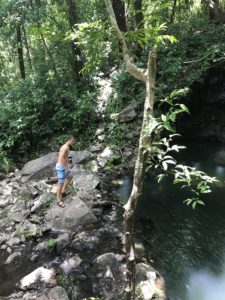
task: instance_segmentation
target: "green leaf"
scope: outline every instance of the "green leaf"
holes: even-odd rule
[[[162,121],[165,122],[167,118],[166,117],[163,113],[161,116]]]
[[[185,200],[182,202],[187,204],[188,207],[193,201],[193,199],[189,198]]]
[[[159,184],[165,176],[165,174],[160,174],[157,176],[158,182]]]
[[[163,161],[162,164],[164,170],[166,171],[168,168],[168,167],[167,163]]]
[[[169,117],[171,121],[175,122],[176,118],[176,115],[178,115],[174,112],[170,114]]]
[[[201,205],[205,206],[205,203],[201,200],[197,200],[196,202]]]
[[[183,111],[184,111],[190,114],[190,112],[188,108],[183,104],[179,104],[179,105]]]
[[[163,123],[163,125],[165,128],[166,129],[169,131],[174,132],[176,131],[172,128],[170,123],[168,122],[170,121],[167,121]]]
[[[170,164],[174,164],[175,166],[176,162],[173,160],[168,160],[164,161],[165,163]]]

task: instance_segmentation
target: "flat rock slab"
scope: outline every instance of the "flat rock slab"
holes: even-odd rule
[[[45,217],[45,221],[47,225],[54,231],[59,232],[66,232],[75,230],[79,225],[85,225],[97,222],[96,218],[91,211],[82,200],[76,196],[74,196],[65,201],[65,208],[58,207],[56,203],[52,203],[50,208]]]

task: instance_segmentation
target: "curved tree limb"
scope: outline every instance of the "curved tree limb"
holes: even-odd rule
[[[124,62],[126,66],[127,71],[134,77],[139,80],[144,81],[146,81],[146,70],[141,68],[139,68],[132,62],[128,49],[125,39],[121,31],[118,26],[113,8],[110,0],[104,0],[105,2],[106,8],[108,12],[111,22],[112,25],[115,30],[117,37],[122,46],[123,56],[124,58]]]

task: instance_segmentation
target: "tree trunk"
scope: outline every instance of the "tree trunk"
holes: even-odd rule
[[[49,58],[51,62],[52,68],[56,76],[58,75],[58,74],[55,62],[51,52],[49,48],[42,32],[40,34],[42,42],[47,54],[48,54]]]
[[[42,28],[41,23],[38,19],[37,24],[37,25],[40,29],[40,37],[43,44],[43,46],[50,60],[52,67],[53,70],[56,76],[58,75],[56,65],[51,51],[48,46],[42,31]],[[41,7],[41,0],[35,0],[35,4],[38,11],[38,13]]]
[[[177,0],[175,0],[173,1],[173,5],[172,12],[170,18],[170,23],[173,23],[174,21],[176,9],[177,4]]]
[[[207,2],[211,2],[209,4],[209,16],[210,20],[220,21],[219,20],[219,0],[211,0]]]
[[[142,28],[144,25],[144,17],[142,11],[142,0],[134,0],[135,17],[135,24],[137,28]]]
[[[150,52],[146,70],[138,68],[132,61],[129,55],[127,45],[123,35],[118,26],[111,2],[110,0],[105,0],[105,4],[112,24],[115,30],[118,39],[122,46],[124,61],[127,71],[137,79],[145,82],[146,88],[146,94],[144,108],[144,113],[141,132],[140,135],[138,153],[135,166],[133,185],[130,197],[127,203],[124,207],[125,211],[124,215],[125,229],[125,238],[126,260],[127,269],[126,278],[126,296],[127,300],[135,300],[135,259],[134,236],[134,220],[137,204],[142,192],[145,170],[145,156],[144,151],[146,147],[150,145],[152,131],[146,135],[146,126],[148,123],[150,118],[153,117],[154,105],[155,77],[156,79],[156,53],[154,50]]]
[[[139,29],[144,27],[144,16],[142,12],[142,0],[133,0],[133,5],[135,13],[134,20],[135,18],[135,27]],[[136,56],[139,57],[141,56],[141,52],[142,50],[141,46],[137,43],[133,45],[133,49]]]
[[[5,63],[3,57],[4,59],[4,57],[0,55],[1,65],[1,74],[2,72],[1,76],[5,76],[4,84],[5,84],[5,80],[6,82],[8,78],[7,73],[5,66]]]
[[[23,46],[22,41],[21,28],[19,24],[16,29],[17,43],[17,48],[18,58],[20,74],[23,79],[25,79],[26,75],[25,74],[25,67],[23,53]]]
[[[31,57],[30,50],[27,38],[26,31],[24,26],[22,26],[22,29],[24,38],[24,42],[26,49],[27,57],[29,65],[30,71],[33,72],[33,68],[32,61]]]
[[[126,293],[127,291],[127,299],[135,299],[135,262],[134,239],[134,222],[137,204],[139,200],[142,193],[144,180],[145,168],[145,156],[144,151],[146,147],[150,145],[152,131],[146,135],[145,130],[151,116],[153,116],[154,108],[154,92],[155,88],[156,68],[156,55],[155,51],[151,51],[149,55],[147,70],[146,85],[146,94],[144,108],[144,113],[141,132],[140,135],[138,153],[135,166],[134,177],[132,191],[127,203],[124,207],[125,211],[124,216],[126,237],[125,240],[125,245],[127,257],[127,267],[128,271]]]
[[[80,72],[82,68],[81,52],[77,44],[76,45],[76,40],[73,40],[71,44],[72,64],[72,69],[73,77],[75,81],[79,81],[80,77]],[[78,23],[78,17],[76,7],[74,0],[66,0],[67,8],[67,13],[69,26],[72,31],[74,26],[74,25]]]
[[[112,3],[113,9],[115,14],[116,20],[120,30],[123,32],[127,32],[127,24],[126,13],[124,0],[113,0]]]

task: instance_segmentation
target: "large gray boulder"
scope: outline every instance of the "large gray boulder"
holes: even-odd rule
[[[137,115],[135,110],[134,107],[129,106],[125,108],[120,112],[116,114],[112,114],[110,117],[112,118],[110,119],[114,119],[118,121],[119,122],[128,122],[136,118]]]
[[[112,253],[104,253],[96,258],[94,262],[94,268],[96,268],[96,276],[98,279],[98,283],[96,286],[97,290],[95,292],[99,293],[102,299],[112,300],[117,299],[123,300],[126,299],[125,292],[125,286],[126,284],[124,275],[125,269],[126,271],[125,265],[120,263],[116,254]]]
[[[142,298],[145,300],[168,300],[165,289],[165,283],[163,278],[154,268],[149,265],[142,263],[140,263],[136,265],[136,278],[137,286],[140,290]]]
[[[88,191],[93,190],[97,187],[100,182],[99,178],[96,175],[89,171],[84,170],[83,168],[78,166],[74,166],[72,170],[74,176],[73,177],[73,185],[75,189],[80,190],[84,190]]]
[[[82,150],[84,151],[70,151],[69,155],[72,159],[72,163],[73,165],[78,164],[84,163],[85,162],[92,158],[92,153],[86,150]]]
[[[52,171],[57,161],[58,152],[54,152],[45,155],[41,157],[30,161],[25,164],[23,168],[21,173],[22,177],[22,181],[25,182],[32,179],[33,180],[39,180],[47,177],[52,175]]]
[[[52,152],[36,159],[30,161],[25,164],[21,172],[22,178],[21,177],[22,182],[26,182],[29,180],[39,180],[53,175],[56,162],[57,162],[58,152]],[[78,164],[83,162],[89,159],[92,155],[89,151],[85,150],[83,151],[70,151],[69,156],[72,157],[72,163],[74,164]]]
[[[47,225],[54,231],[61,232],[66,232],[75,230],[78,226],[83,225],[94,223],[98,220],[96,218],[93,214],[83,201],[82,201],[76,196],[71,197],[67,197],[67,201],[65,201],[65,207],[63,208],[57,206],[56,203],[52,203],[50,208],[45,217],[45,221]]]
[[[55,299],[53,300],[69,300],[69,298],[67,294],[65,289],[60,286],[55,286],[57,287],[52,288],[48,294],[48,298],[47,299],[51,300]]]
[[[56,275],[54,270],[43,267],[39,267],[29,274],[24,277],[20,280],[19,286],[22,290],[37,289],[38,285],[42,284],[42,286],[44,285],[49,286],[53,286],[56,284],[55,275]]]

